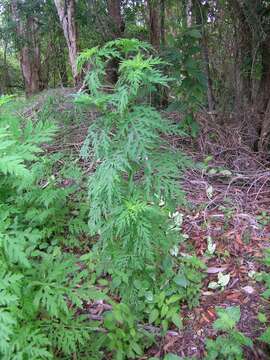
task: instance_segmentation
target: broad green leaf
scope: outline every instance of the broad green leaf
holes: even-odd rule
[[[175,315],[174,313],[171,319],[174,324],[180,329],[184,327],[183,326],[182,320],[179,314],[175,313]]]
[[[185,288],[189,283],[185,275],[183,274],[179,274],[174,277],[174,282],[178,285]]]
[[[159,311],[157,309],[153,309],[150,314],[149,317],[149,322],[152,323],[153,323],[158,319],[159,315]]]

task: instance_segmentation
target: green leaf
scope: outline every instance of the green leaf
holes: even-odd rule
[[[216,311],[218,315],[218,318],[214,323],[213,327],[217,330],[228,330],[226,331],[233,329],[238,322],[239,322],[241,314],[239,305],[235,307],[231,306],[233,307],[221,308],[216,308]]]
[[[258,339],[263,342],[268,344],[269,346],[270,344],[270,327],[268,327],[265,331]]]
[[[164,358],[164,360],[181,360],[181,358],[175,354],[169,353],[171,354],[167,354]]]
[[[166,302],[168,305],[179,301],[181,298],[181,296],[176,294],[172,296],[167,300],[166,301]]]
[[[186,288],[189,283],[185,275],[183,274],[179,274],[174,277],[174,282],[178,285],[182,287]]]
[[[260,322],[262,323],[266,323],[267,322],[267,318],[265,314],[260,312],[259,312],[257,317]]]
[[[174,324],[175,324],[177,328],[182,329],[183,327],[183,325],[181,317],[180,318],[179,314],[175,313],[173,314],[171,319]]]
[[[168,329],[168,324],[169,326],[168,322],[169,321],[165,319],[163,320],[162,320],[161,324],[163,329],[163,333],[166,333]]]
[[[150,314],[149,317],[149,322],[152,323],[153,323],[158,319],[159,315],[159,311],[157,309],[153,309]]]
[[[142,355],[143,353],[142,349],[139,345],[138,343],[134,342],[133,341],[131,345],[134,351],[135,351],[137,355]]]

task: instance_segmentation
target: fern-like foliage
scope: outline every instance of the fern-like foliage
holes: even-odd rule
[[[170,79],[161,70],[162,61],[152,56],[150,46],[135,40],[122,39],[111,42],[104,47],[91,49],[80,55],[78,62],[81,66],[87,62],[91,63],[91,70],[87,75],[89,93],[79,94],[75,101],[98,108],[100,116],[90,128],[80,155],[97,163],[96,172],[89,178],[89,225],[91,233],[100,235],[100,247],[105,268],[112,273],[113,279],[120,271],[126,275],[119,281],[123,284],[122,296],[130,295],[133,281],[145,275],[154,287],[162,269],[162,259],[169,254],[169,249],[179,241],[179,237],[170,224],[169,211],[175,209],[176,200],[184,200],[180,187],[179,180],[182,170],[191,163],[182,153],[172,148],[166,139],[168,135],[179,131],[151,105],[151,96],[161,86],[168,86]],[[118,80],[114,87],[106,81],[106,65],[113,59],[119,61]]]
[[[62,358],[62,354],[85,352],[91,332],[89,321],[82,317],[76,317],[76,310],[81,308],[84,300],[100,298],[100,294],[94,289],[90,288],[84,280],[88,274],[77,264],[77,258],[69,254],[63,254],[56,239],[63,228],[62,221],[67,212],[67,198],[70,191],[56,187],[53,181],[42,187],[41,179],[45,174],[41,156],[42,150],[40,145],[51,140],[52,136],[55,132],[55,127],[48,123],[41,122],[34,125],[30,120],[24,126],[18,118],[4,112],[0,116],[0,136],[1,140],[0,151],[0,215],[1,219],[0,228],[0,358],[4,360],[22,360],[29,359],[33,360]],[[4,99],[0,98],[0,104],[5,104]]]

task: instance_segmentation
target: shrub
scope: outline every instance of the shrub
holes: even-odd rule
[[[139,292],[143,289],[156,294],[166,282],[165,273],[174,272],[177,265],[170,251],[184,240],[171,214],[175,212],[177,202],[185,201],[179,182],[183,169],[192,164],[182,153],[171,146],[167,139],[172,134],[179,133],[179,128],[163,117],[152,105],[152,96],[160,86],[167,87],[171,80],[160,71],[162,61],[152,56],[150,46],[135,39],[123,39],[110,42],[101,48],[97,47],[84,52],[79,56],[78,63],[79,69],[89,62],[91,70],[85,76],[90,91],[78,95],[76,101],[85,106],[91,106],[99,111],[99,116],[95,123],[90,126],[81,154],[84,158],[90,158],[96,165],[96,169],[89,179],[89,228],[93,235],[99,235],[96,253],[102,264],[100,274],[106,273],[112,276],[112,289],[120,294],[123,300],[137,306]],[[107,64],[113,59],[118,60],[118,79],[116,84],[112,85],[107,82],[106,72]]]
[[[46,221],[50,214],[57,214],[59,203],[65,208],[65,198],[59,189],[53,186],[43,187],[39,182],[41,174],[37,170],[42,150],[40,144],[49,142],[56,130],[48,123],[38,123],[34,126],[29,120],[23,129],[19,119],[3,112],[0,116],[0,171],[1,175],[0,186],[1,205],[0,210],[1,222],[0,233],[0,357],[5,360],[14,359],[48,359],[57,358],[61,355],[80,352],[87,347],[90,336],[89,323],[83,316],[75,318],[76,310],[81,307],[84,299],[99,296],[95,290],[81,283],[88,274],[78,266],[76,257],[63,253],[55,240],[56,229],[48,231],[46,227]],[[4,103],[6,99],[1,98],[0,103]]]

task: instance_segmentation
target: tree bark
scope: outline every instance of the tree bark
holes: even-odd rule
[[[207,32],[205,24],[206,24],[208,11],[206,12],[202,9],[200,4],[197,3],[194,7],[194,11],[196,15],[196,23],[200,26],[202,35],[201,40],[201,49],[205,75],[207,83],[207,93],[208,109],[211,113],[215,107],[215,101],[213,91],[212,80],[210,70],[210,63],[209,56],[208,41]],[[192,1],[188,1],[187,8],[188,6],[187,13],[187,25],[188,27],[192,26]]]
[[[186,18],[187,26],[188,28],[192,27],[192,0],[187,0],[186,9]]]
[[[207,40],[206,36],[205,31],[203,31],[202,38],[202,51],[204,59],[204,64],[205,72],[207,83],[207,93],[208,105],[208,109],[211,113],[214,109],[215,107],[215,102],[213,92],[212,80],[210,72],[210,67],[209,54]]]
[[[26,23],[21,20],[17,5],[17,0],[12,0],[11,6],[12,12],[13,21],[15,22],[17,35],[20,40],[19,44],[20,56],[20,63],[25,85],[25,91],[27,96],[34,94],[38,92],[42,89],[42,83],[40,73],[41,68],[40,51],[39,44],[37,40],[37,23],[35,19],[31,16],[27,16]]]
[[[160,0],[160,37],[161,45],[164,46],[165,46],[165,0]]]
[[[10,80],[9,71],[7,60],[7,50],[8,44],[6,40],[4,43],[3,66],[3,84],[1,84],[1,93],[5,94],[6,93],[9,91],[11,84]]]
[[[236,104],[237,109],[244,109],[251,104],[252,94],[251,66],[253,54],[252,49],[253,39],[251,27],[244,11],[241,4],[238,0],[229,0],[229,4],[231,8],[231,14],[236,26],[237,49],[236,60],[236,69],[237,67],[236,76],[236,92],[235,96],[236,100]]]
[[[149,28],[150,42],[153,46],[154,47],[158,49],[160,46],[160,22],[159,20],[160,16],[158,2],[157,0],[147,0],[148,7],[149,13]]]
[[[125,25],[121,12],[121,0],[107,0],[107,6],[108,14],[110,18],[110,22],[112,26],[113,32],[112,30],[112,35],[113,39],[121,38],[123,35],[125,27]],[[117,83],[118,78],[118,74],[119,62],[117,59],[111,59],[108,64],[107,67],[107,77],[109,81],[113,84]]]
[[[262,115],[262,119],[260,135],[259,143],[258,147],[260,151],[265,151],[269,145],[270,129],[270,95],[269,91],[270,87],[270,34],[265,41],[261,45],[262,67],[262,74],[258,94],[256,103],[257,103],[258,112]]]
[[[123,34],[125,26],[121,13],[121,0],[107,0],[107,4],[108,14],[109,14],[113,29],[113,37],[116,38],[121,37]]]
[[[64,34],[68,48],[69,60],[71,67],[73,79],[75,86],[80,80],[80,74],[78,73],[76,61],[78,53],[77,38],[77,33],[75,21],[75,0],[54,0],[55,5],[58,13],[59,18]]]

